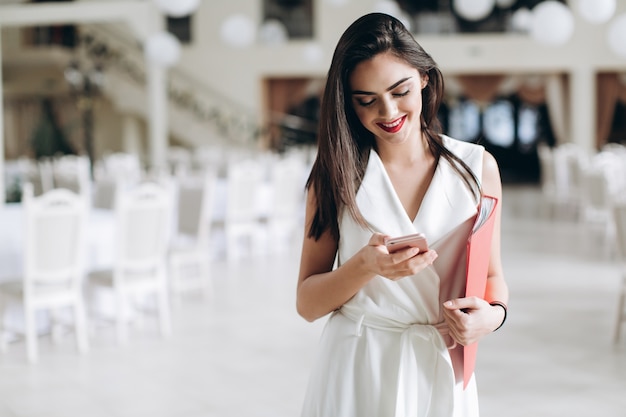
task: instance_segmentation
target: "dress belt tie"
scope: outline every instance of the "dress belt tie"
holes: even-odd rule
[[[449,347],[445,344],[443,336],[449,335],[449,330],[446,324],[442,322],[435,325],[427,324],[412,324],[366,314],[362,309],[345,304],[338,312],[356,323],[355,335],[360,338],[363,327],[401,333],[401,349],[399,361],[395,417],[449,417],[453,417],[455,376],[448,350],[455,347],[456,343]]]

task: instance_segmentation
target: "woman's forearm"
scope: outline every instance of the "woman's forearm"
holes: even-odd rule
[[[324,316],[340,307],[357,293],[357,291],[377,275],[367,269],[361,259],[362,254],[358,253],[341,266],[331,271],[312,275],[303,279],[299,284],[297,292],[297,312],[308,321],[313,321]]]

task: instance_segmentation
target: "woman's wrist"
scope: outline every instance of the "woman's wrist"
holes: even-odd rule
[[[508,310],[507,306],[504,302],[498,301],[491,301],[489,304],[492,306],[497,307],[502,309],[504,313],[502,320],[500,323],[493,331],[495,331],[501,328],[504,324],[507,318],[507,310]]]

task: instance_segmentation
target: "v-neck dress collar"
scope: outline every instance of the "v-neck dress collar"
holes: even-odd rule
[[[360,211],[370,226],[372,230],[394,236],[420,232],[425,234],[431,246],[465,220],[475,214],[475,206],[462,204],[469,199],[474,197],[447,160],[440,158],[432,178],[415,217],[413,221],[408,216],[393,186],[380,157],[375,150],[371,150],[369,161],[356,201]],[[462,159],[467,156],[466,151],[473,150],[462,145],[469,145],[444,136],[444,144],[455,151],[459,152]],[[479,179],[483,172],[474,172]]]

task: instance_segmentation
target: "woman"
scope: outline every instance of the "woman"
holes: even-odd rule
[[[500,203],[496,213],[485,299],[463,297],[465,286],[465,245],[477,213],[477,205],[482,193],[501,199],[501,183],[496,161],[481,146],[461,142],[439,134],[436,116],[443,94],[443,78],[435,63],[397,19],[381,13],[371,13],[356,20],[340,38],[331,63],[322,101],[317,157],[307,184],[306,232],[303,245],[297,293],[297,310],[306,320],[313,321],[332,313],[321,336],[319,357],[311,375],[302,415],[323,417],[412,416],[478,416],[478,404],[474,377],[464,390],[462,346],[476,341],[500,326],[505,319],[508,290],[504,280],[500,257]],[[386,238],[423,231],[431,247],[421,254],[416,247],[389,253],[385,245]]]

